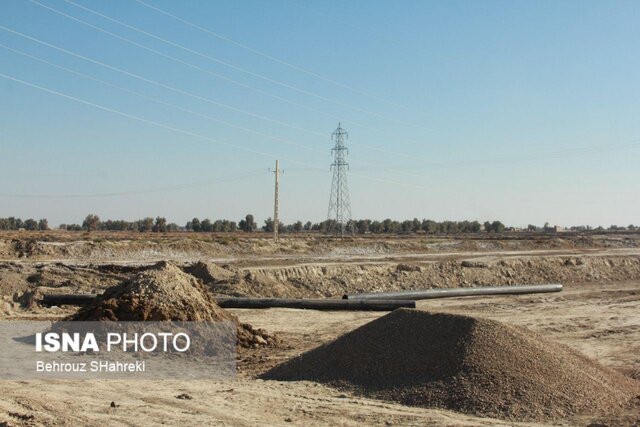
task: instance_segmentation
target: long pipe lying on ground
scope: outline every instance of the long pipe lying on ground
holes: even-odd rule
[[[267,298],[216,298],[218,305],[224,308],[269,308],[274,307],[325,310],[391,311],[400,308],[416,308],[415,300],[395,300],[389,299],[376,301],[364,300],[330,299],[289,299]]]
[[[343,299],[288,299],[266,298],[241,298],[221,297],[215,299],[219,306],[223,308],[251,308],[260,309],[280,307],[287,308],[326,310],[369,311],[391,311],[397,308],[415,308],[415,301],[411,300],[392,300],[386,299],[382,301],[349,300]],[[44,294],[40,304],[47,306],[74,305],[89,305],[96,299],[97,295],[91,294]]]
[[[367,293],[344,295],[342,299],[351,301],[362,300],[370,301],[379,300],[417,300],[441,298],[470,296],[517,294],[545,293],[562,291],[564,285],[558,284],[546,284],[542,285],[495,286],[489,287],[454,288],[434,289],[415,290],[392,292]]]

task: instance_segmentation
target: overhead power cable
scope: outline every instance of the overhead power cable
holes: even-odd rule
[[[265,116],[250,112],[215,100],[162,83],[105,63],[71,51],[4,26],[0,25],[0,29],[11,33],[45,46],[83,60],[103,67],[159,87],[196,99],[242,114],[276,124],[324,138],[327,136],[324,133],[304,128],[285,122]],[[352,141],[353,144],[388,154],[414,159],[421,158],[402,153]],[[296,145],[314,151],[318,151],[297,143],[287,142],[289,144]],[[372,164],[367,162],[369,165],[378,166]]]
[[[375,132],[380,133],[389,134],[390,133],[382,129],[351,120],[345,121],[344,118],[292,100],[273,93],[219,74],[212,71],[148,47],[110,32],[98,28],[90,24],[41,4],[34,0],[29,0],[52,11],[106,33],[112,36],[163,57],[195,69],[246,89],[251,90],[289,104],[342,122]],[[78,4],[70,0],[65,0],[66,2],[91,13],[143,34],[187,51],[194,54],[199,55],[200,53],[188,48],[152,34],[138,28],[115,19],[89,8]],[[378,146],[356,142],[352,142],[352,144],[383,153],[395,155],[402,157],[422,160],[431,164],[431,160],[420,156],[412,155],[391,151]],[[394,134],[395,138],[421,146],[425,143],[406,137],[399,137]]]
[[[16,49],[12,48],[0,43],[0,47],[15,53],[46,64],[84,78],[89,79],[119,90],[169,107],[178,109],[189,114],[210,120],[221,124],[248,132],[290,145],[297,146],[307,150],[319,153],[325,153],[327,150],[322,150],[297,143],[248,128],[231,123],[206,114],[201,113],[175,104],[169,103],[163,100],[123,87],[75,70],[62,66]],[[381,150],[382,152],[393,153],[387,150]],[[372,165],[369,161],[364,163]]]
[[[371,98],[410,111],[414,110],[404,105],[358,89],[346,84],[337,81],[300,66],[291,63],[254,48],[194,23],[169,12],[156,6],[154,6],[141,0],[134,0],[138,3],[161,14],[183,23],[188,26],[210,35],[218,39],[236,46],[244,50],[277,63],[281,65],[316,78],[336,86],[350,91],[356,94]],[[357,27],[353,26],[361,31],[367,31]],[[296,5],[300,7],[304,6]]]
[[[99,193],[73,194],[27,194],[5,193],[0,193],[0,197],[31,199],[64,199],[87,198],[95,198],[121,196],[150,194],[153,193],[161,193],[208,186],[220,183],[237,181],[251,177],[266,174],[266,171],[253,171],[245,173],[214,180],[199,181],[191,183],[149,189]]]
[[[426,168],[432,169],[449,168],[458,168],[490,166],[542,160],[559,159],[565,159],[575,156],[594,154],[616,150],[635,149],[640,147],[640,139],[634,139],[626,142],[603,144],[569,148],[565,149],[533,153],[527,153],[465,161],[437,162],[432,165],[427,166],[423,165],[400,165],[382,166],[381,170],[389,171],[408,170],[422,170]]]
[[[148,124],[178,133],[224,145],[230,146],[234,148],[273,158],[282,158],[278,156],[219,140],[161,123],[150,120],[126,113],[69,95],[50,89],[7,75],[0,73],[0,77],[30,87],[93,107],[105,111]],[[27,195],[0,193],[1,197],[35,198],[39,197],[52,198],[66,198],[99,197],[133,194],[142,194],[142,192],[155,192],[186,188],[196,186],[211,185],[211,181],[201,182],[171,187],[167,187],[155,189],[108,193],[73,195]],[[415,184],[402,182],[380,178],[362,174],[352,174],[353,176],[360,177],[370,180],[385,183],[418,189],[469,197],[473,197],[475,194],[471,194],[432,186],[428,187]],[[315,165],[293,159],[283,158],[289,162],[300,164],[316,169]]]
[[[286,144],[300,147],[304,149],[320,153],[325,151],[310,147],[248,128],[230,123],[211,116],[194,111],[175,104],[169,103],[157,98],[146,95],[111,83],[48,61],[7,46],[0,44],[2,48],[65,71],[100,83],[151,101],[197,116],[268,138]],[[524,161],[537,159],[539,156],[561,154],[579,153],[583,151],[603,150],[618,147],[623,148],[638,145],[638,140],[627,143],[575,148],[576,149],[558,150],[548,153],[538,153],[522,158],[516,156],[487,159],[483,159],[482,162],[489,163],[499,161]],[[397,170],[402,174],[413,177],[443,181],[443,179],[412,173],[411,170],[425,168],[423,167],[409,166],[385,167],[366,161],[355,161],[359,163],[364,163],[374,167],[376,171],[387,170]],[[442,167],[451,166],[468,165],[464,162],[440,162],[436,165]],[[58,47],[34,39],[28,36],[3,28],[9,31],[54,48]],[[65,52],[89,61],[96,62],[88,58],[63,50]],[[367,171],[367,169],[358,168],[359,171]],[[98,63],[104,66],[111,67],[106,64]],[[322,168],[314,169],[324,172]],[[368,177],[372,179],[380,179]]]
[[[162,105],[177,109],[186,113],[235,128],[287,144],[300,147],[318,153],[324,153],[327,151],[318,149],[290,141],[248,128],[231,123],[206,114],[201,113],[172,103],[167,102],[161,99],[154,97],[129,89],[72,69],[60,65],[12,48],[0,43],[0,47],[15,53],[46,64],[72,74],[97,82],[116,89]]]
[[[401,43],[395,40],[391,39],[387,36],[363,27],[356,25],[349,21],[340,19],[334,14],[325,13],[316,9],[312,8],[308,6],[292,0],[284,0],[289,3],[301,9],[306,10],[312,13],[320,16],[324,18],[329,19],[343,26],[346,26],[361,32],[378,37],[387,41],[389,41],[397,45],[401,46]]]
[[[283,159],[293,163],[299,164],[314,168],[317,168],[317,166],[301,161],[280,156],[246,147],[195,133],[190,131],[137,116],[114,109],[82,99],[19,79],[11,76],[0,73],[0,77],[52,94],[84,104],[89,106],[121,116],[185,135],[219,144],[224,145],[245,151],[276,159]]]
[[[162,83],[105,63],[68,50],[36,38],[4,26],[0,25],[0,29],[4,30],[11,33],[51,48],[75,57],[109,69],[128,76],[182,95],[196,99],[239,113],[303,132],[312,133],[318,136],[325,137],[325,134],[304,128],[285,122],[265,116],[250,112],[200,95],[177,88]]]
[[[34,84],[18,78],[0,73],[0,77],[30,87],[93,107],[108,112],[144,123],[189,136],[219,144],[229,146],[237,149],[272,158],[283,159],[292,163],[300,164],[312,168],[319,168],[315,165],[297,160],[275,155],[224,141],[195,133],[190,131],[137,116],[79,98],[54,90],[38,85]],[[416,188],[420,188],[431,191],[456,194],[458,193],[440,188],[411,185],[407,185]],[[392,182],[387,180],[371,177],[367,175],[357,175],[365,178],[381,182]],[[470,194],[464,194],[468,197],[474,195]],[[416,175],[416,176],[425,178],[424,176]],[[410,176],[416,174],[406,174]]]
[[[326,97],[297,87],[221,60],[210,55],[191,49],[125,23],[69,1],[69,3],[137,32],[184,50],[196,55],[232,69],[297,92],[309,96],[372,116],[391,121],[407,126],[411,126],[424,130],[431,131],[431,129],[355,106],[335,100]],[[121,40],[185,65],[202,71],[207,70],[156,50],[109,31],[34,0],[28,0],[32,3],[86,26]]]
[[[327,151],[309,147],[303,144],[297,143],[248,128],[231,123],[206,114],[201,113],[175,104],[169,103],[165,101],[106,81],[92,76],[46,60],[0,43],[0,47],[20,55],[31,59],[82,77],[114,88],[157,103],[163,105],[178,109],[184,112],[238,129],[271,139],[319,153],[324,153]],[[388,154],[397,155],[415,160],[416,156],[407,155],[392,151],[357,143],[352,141],[352,144]],[[317,135],[323,135],[318,132],[312,132]]]
[[[248,128],[230,123],[205,114],[194,111],[175,104],[169,103],[157,98],[146,95],[111,83],[48,61],[7,46],[0,44],[2,48],[65,71],[100,83],[151,101],[183,111],[189,114],[197,116],[265,137],[276,141],[295,146],[298,146],[304,149],[320,153],[324,153],[324,150],[317,149],[301,144],[290,141]],[[383,170],[395,170],[399,169],[400,173],[407,176],[438,181],[444,181],[443,179],[431,177],[411,172],[412,166],[387,167],[376,165],[369,161],[357,160],[356,163],[364,163],[372,166],[372,170],[380,171]],[[324,172],[325,170],[321,168],[317,168],[316,170]],[[367,169],[358,168],[359,171],[367,171]],[[379,178],[368,177],[371,179],[380,180]],[[493,159],[484,159],[489,161]],[[440,163],[441,166],[446,164]],[[606,147],[612,146],[608,144]]]
[[[4,26],[0,25],[0,28],[6,31],[64,53],[123,74],[174,92],[187,96],[236,112],[296,130],[319,136],[324,138],[325,134],[320,132],[300,127],[296,125],[251,112],[228,104],[222,103],[200,95],[170,86],[160,82],[146,78],[142,76],[88,57],[44,41]],[[406,158],[421,160],[432,163],[431,160],[394,151],[367,144],[356,142],[351,143],[371,150]],[[338,120],[340,117],[332,116]]]

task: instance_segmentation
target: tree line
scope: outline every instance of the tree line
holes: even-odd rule
[[[234,232],[238,231],[251,232],[273,232],[274,222],[272,218],[264,219],[263,226],[258,226],[253,215],[249,214],[237,222],[224,219],[211,220],[207,218],[201,219],[196,217],[181,226],[173,222],[169,223],[165,217],[148,217],[133,221],[117,220],[102,221],[95,213],[86,216],[82,224],[60,224],[59,229],[73,231],[95,231],[99,230],[110,231],[167,232],[179,231],[202,232]],[[388,219],[380,220],[362,219],[350,221],[345,228],[345,232],[357,234],[406,234],[413,233],[436,234],[486,233],[499,233],[507,231],[553,232],[555,228],[546,223],[542,226],[529,225],[522,230],[507,227],[500,221],[487,221],[483,223],[476,221],[439,221],[415,218],[402,221]],[[279,222],[278,230],[282,233],[318,232],[330,234],[336,232],[338,227],[335,220],[325,220],[317,223],[297,221],[290,224]],[[47,219],[23,219],[12,217],[0,218],[0,230],[50,230]],[[576,226],[566,229],[572,231],[640,231],[638,227],[631,225],[626,227],[613,225],[606,229],[602,227]]]
[[[41,230],[39,231],[49,230],[48,222],[47,219],[43,219],[37,220],[30,218],[23,221],[22,219],[13,217],[9,217],[7,218],[0,218],[0,230],[18,230],[22,229],[29,230]]]
[[[99,230],[110,231],[127,231],[150,232],[163,232],[178,231],[182,228],[174,223],[170,223],[163,217],[155,217],[157,218],[148,217],[134,221],[116,220],[110,220],[102,221],[96,214],[88,214],[81,225],[77,224],[62,224],[58,227],[63,230],[78,231],[95,231]]]
[[[124,231],[157,232],[185,231],[200,232],[233,232],[237,231],[252,232],[260,231],[273,233],[274,223],[272,218],[266,219],[260,228],[257,224],[253,215],[248,214],[238,222],[224,219],[212,220],[208,218],[200,219],[196,217],[189,221],[182,227],[175,223],[169,223],[165,217],[148,217],[134,221],[116,220],[101,220],[99,216],[94,214],[88,214],[81,224],[60,224],[59,229],[71,231]],[[408,233],[446,234],[488,232],[501,232],[505,230],[505,226],[499,221],[480,223],[476,221],[446,221],[438,222],[426,219],[420,220],[416,218],[412,220],[399,221],[387,219],[381,221],[366,219],[350,221],[346,226],[346,232],[359,234]],[[279,232],[283,233],[310,232],[331,233],[336,231],[337,227],[335,220],[326,220],[318,223],[297,221],[290,224],[279,223]],[[49,230],[47,219],[36,220],[30,219],[24,221],[18,218],[0,218],[0,230]]]

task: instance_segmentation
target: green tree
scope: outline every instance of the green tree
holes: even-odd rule
[[[425,233],[429,234],[433,234],[437,233],[438,227],[436,222],[432,220],[423,220],[422,223],[422,229]]]
[[[240,229],[243,231],[248,232],[252,232],[256,230],[257,229],[257,225],[252,214],[246,214],[245,219],[240,221]]]
[[[24,221],[24,228],[27,230],[37,230],[38,228],[38,222],[31,218]]]
[[[85,219],[83,222],[82,226],[85,230],[89,232],[93,231],[98,230],[100,223],[100,219],[97,215],[93,214],[89,214]]]
[[[48,223],[47,219],[43,219],[40,219],[38,223],[38,229],[42,231],[50,230],[49,229]]]
[[[167,222],[166,218],[162,217],[157,217],[154,224],[152,228],[152,231],[157,232],[166,232],[167,230]]]
[[[154,226],[154,222],[153,218],[150,217],[146,217],[139,222],[139,225],[138,230],[141,232],[149,232],[153,230]]]
[[[492,224],[492,231],[496,233],[500,233],[504,232],[505,228],[504,224],[499,221],[494,221]]]
[[[213,230],[213,225],[210,219],[209,220],[208,218],[201,221],[199,231],[206,232],[212,232]]]

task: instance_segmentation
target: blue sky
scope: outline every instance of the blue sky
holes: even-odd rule
[[[78,222],[90,211],[103,217],[131,219],[161,215],[181,224],[194,216],[237,220],[251,211],[261,221],[272,214],[273,166],[276,157],[285,171],[281,181],[281,216],[284,221],[325,219],[331,180],[330,135],[340,121],[349,132],[350,190],[354,218],[500,219],[509,224],[640,224],[639,178],[640,134],[640,3],[633,1],[348,1],[269,0],[232,2],[143,0],[151,5],[229,39],[224,40],[132,1],[37,0],[4,0],[0,6],[0,45],[0,64],[0,74],[62,94],[67,98],[4,77],[0,78],[0,172],[4,184],[0,193],[0,216],[47,217],[51,223]],[[43,60],[91,78],[56,68]]]

